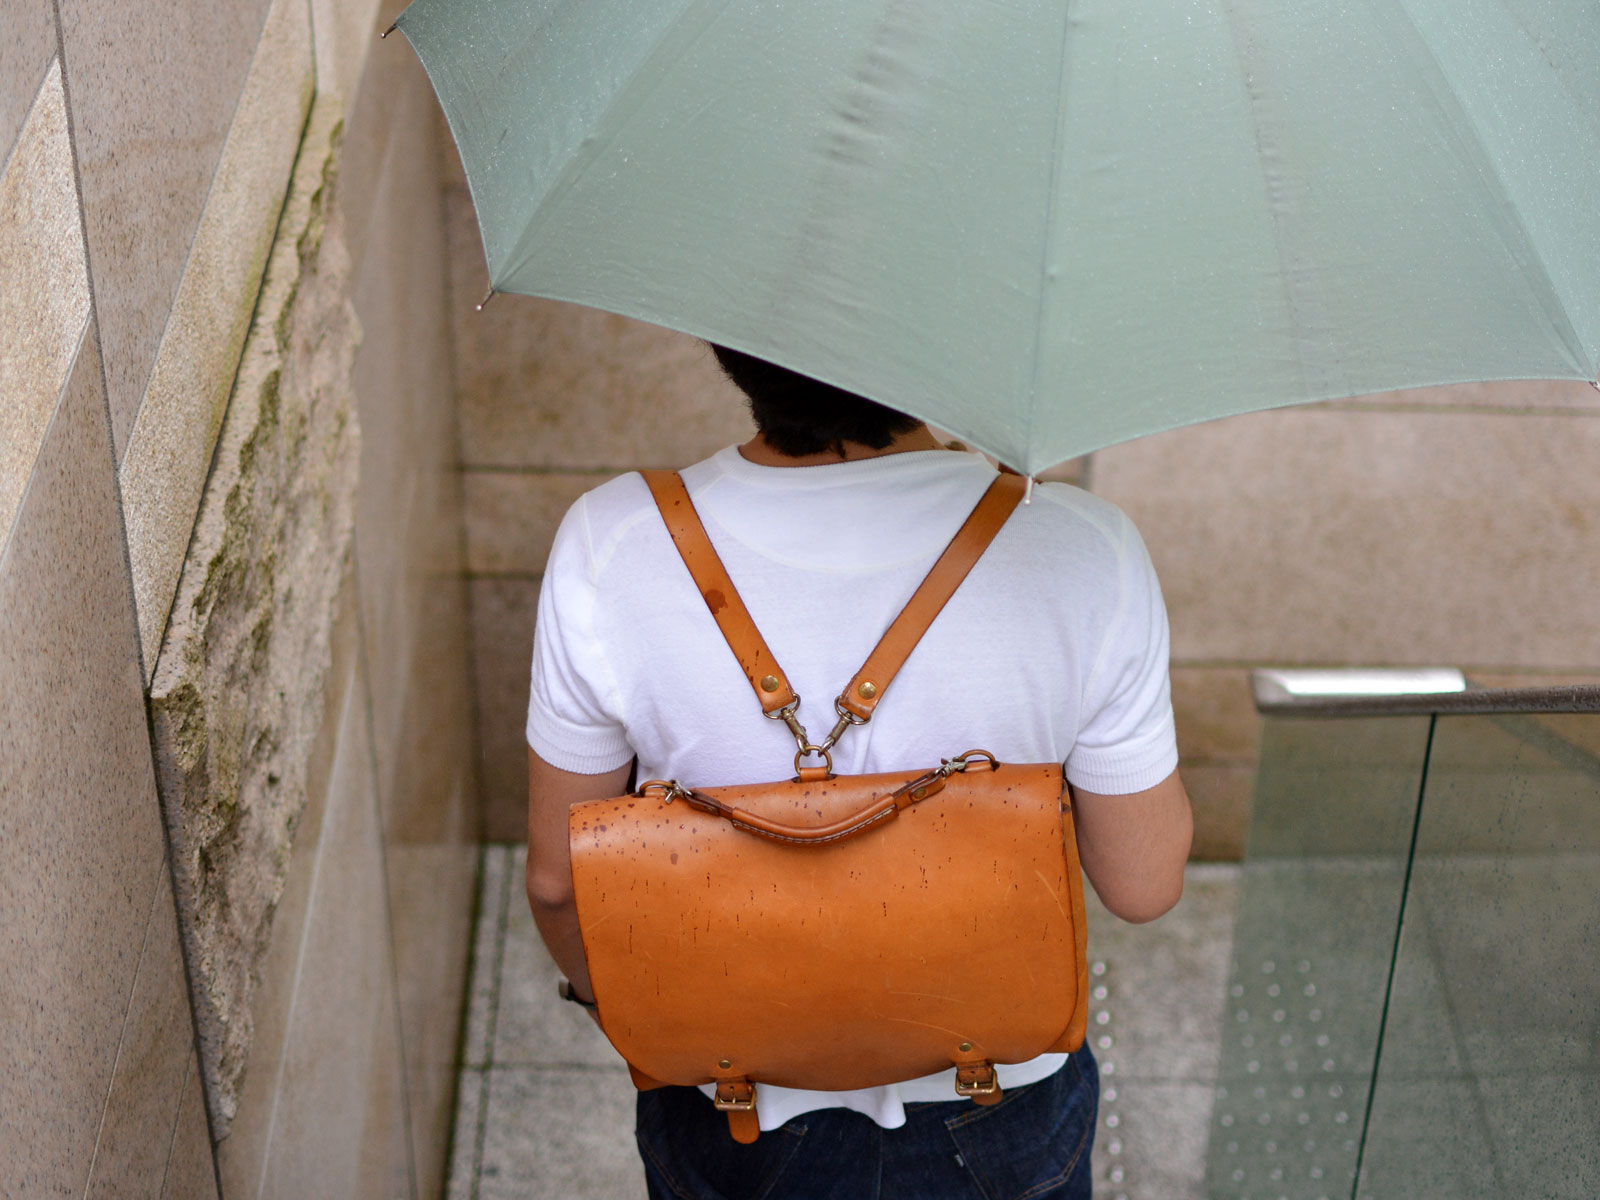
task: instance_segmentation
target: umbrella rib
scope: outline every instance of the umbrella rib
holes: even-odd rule
[[[1055,237],[1057,205],[1053,202],[1056,188],[1066,124],[1064,116],[1065,104],[1066,62],[1069,51],[1073,6],[1070,2],[1062,5],[1062,29],[1056,81],[1056,108],[1048,173],[1045,182],[1044,225],[1039,263],[1039,279],[1033,330],[1033,350],[1023,433],[1020,443],[1024,448],[1031,444],[1039,403],[1039,381],[1044,341],[1043,329],[1047,293],[1050,287],[1051,259]],[[1017,465],[1022,469],[1031,467],[1027,460]]]
[[[1591,368],[1582,338],[1574,326],[1564,298],[1497,165],[1450,82],[1450,75],[1410,11],[1409,4],[1403,0],[1394,7],[1432,63],[1435,76],[1447,85],[1432,89],[1441,113],[1451,116],[1450,127],[1464,156],[1487,186],[1491,184],[1495,210],[1502,213],[1520,245],[1514,244],[1503,228],[1498,229],[1514,262],[1518,264],[1552,322],[1552,326],[1576,364]],[[1527,34],[1527,27],[1515,22]]]
[[[674,19],[602,113],[599,125],[605,127],[605,134],[578,149],[528,216],[522,233],[509,256],[505,276],[515,275],[527,262],[529,242],[535,241],[539,215],[565,196],[582,173],[610,148],[629,120],[654,93],[667,76],[665,71],[652,71],[652,67],[669,52],[679,56],[693,46],[728,8],[732,0],[696,0]]]

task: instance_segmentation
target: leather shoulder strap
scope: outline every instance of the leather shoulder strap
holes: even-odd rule
[[[889,685],[923,635],[1025,495],[1026,478],[1004,472],[995,479],[863,665],[837,699],[840,707],[862,721],[869,720]]]
[[[756,626],[711,543],[680,476],[673,471],[647,470],[641,472],[654,498],[673,541],[718,626],[766,713],[774,712],[799,699]]]
[[[839,698],[837,703],[860,721],[869,720],[888,687],[918,642],[1022,499],[1027,481],[1021,476],[1003,473],[996,478]],[[674,543],[724,637],[766,713],[774,712],[799,699],[762,637],[714,549],[678,473],[648,469],[642,472]]]

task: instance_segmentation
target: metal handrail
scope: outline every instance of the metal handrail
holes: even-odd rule
[[[1541,714],[1600,712],[1600,684],[1505,688],[1472,687],[1463,676],[1463,685],[1457,690],[1394,692],[1320,690],[1314,694],[1292,691],[1283,681],[1284,673],[1266,669],[1251,671],[1251,685],[1257,711],[1263,715],[1303,717],[1363,717],[1427,715]],[[1337,672],[1318,672],[1336,683]],[[1351,672],[1354,678],[1370,677],[1371,672]]]

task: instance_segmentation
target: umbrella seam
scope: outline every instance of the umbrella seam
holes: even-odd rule
[[[1517,207],[1497,165],[1456,92],[1449,75],[1430,42],[1412,15],[1408,4],[1402,0],[1394,6],[1427,54],[1436,76],[1447,85],[1443,90],[1429,86],[1442,111],[1452,115],[1451,133],[1467,152],[1467,162],[1493,187],[1492,196],[1498,209],[1520,237],[1524,254],[1508,243],[1506,248],[1537,293],[1542,282],[1541,305],[1554,320],[1555,331],[1574,361],[1587,365],[1587,351],[1568,313],[1565,299]],[[1525,269],[1529,265],[1538,267],[1537,278]],[[1472,132],[1472,137],[1462,136],[1462,127]],[[1430,81],[1434,77],[1424,75],[1424,81]],[[1513,19],[1525,33],[1529,31]]]
[[[732,0],[695,0],[669,24],[628,80],[600,114],[597,124],[609,126],[605,134],[578,148],[544,196],[529,214],[508,258],[506,277],[514,276],[528,262],[528,243],[533,240],[539,216],[566,196],[579,176],[614,143],[628,122],[654,93],[667,76],[665,71],[652,72],[652,68],[670,50],[677,55],[691,49],[727,9]],[[680,46],[673,35],[685,30],[688,41]]]
[[[1063,22],[1055,88],[1056,102],[1051,154],[1045,189],[1045,218],[1039,266],[1039,285],[1036,303],[1033,336],[1034,342],[1024,426],[1020,440],[1024,461],[1018,465],[1025,470],[1033,467],[1031,445],[1039,402],[1039,379],[1044,340],[1043,331],[1047,296],[1050,286],[1051,255],[1055,235],[1057,206],[1053,203],[1066,123],[1064,119],[1065,102],[1066,64],[1071,36],[1073,3],[1062,5]]]

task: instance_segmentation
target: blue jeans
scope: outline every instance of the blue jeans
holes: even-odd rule
[[[1008,1090],[998,1105],[983,1107],[964,1100],[908,1104],[906,1125],[886,1131],[861,1114],[838,1108],[804,1113],[746,1146],[732,1141],[725,1118],[697,1088],[664,1088],[638,1094],[636,1135],[652,1200],[1090,1200],[1090,1153],[1096,1121],[1099,1086],[1097,1066],[1086,1044],[1055,1074],[1029,1086]]]

